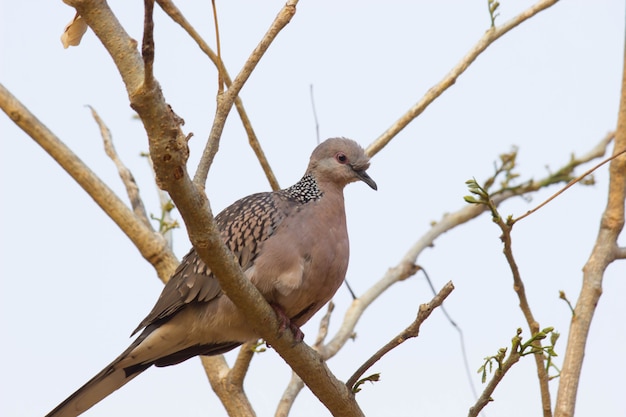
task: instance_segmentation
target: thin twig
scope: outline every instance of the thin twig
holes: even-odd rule
[[[201,50],[205,53],[218,69],[227,87],[231,87],[232,81],[223,63],[216,53],[212,50],[200,35],[186,19],[171,0],[157,0],[157,2],[162,9],[172,20],[180,25],[198,45]],[[266,176],[270,185],[273,190],[279,190],[280,186],[267,159],[258,139],[243,104],[244,103],[238,95],[235,101],[235,106],[247,135],[249,143],[255,154]]]
[[[504,253],[511,270],[513,276],[514,288],[519,300],[519,306],[524,315],[530,330],[531,336],[540,331],[540,325],[535,319],[526,295],[525,288],[521,275],[513,254],[511,234],[512,224],[508,224],[499,216],[494,216],[494,220],[502,230],[501,238],[504,244]],[[544,356],[541,350],[542,345],[540,340],[534,340],[533,345],[537,348],[538,352],[534,355],[537,369],[537,376],[539,381],[542,404],[542,408],[544,417],[552,417],[550,393],[549,388],[549,375],[544,363]]]
[[[142,200],[139,194],[139,189],[132,173],[124,164],[119,157],[113,144],[111,132],[94,108],[88,105],[92,115],[99,127],[102,139],[104,144],[105,152],[114,163],[118,171],[118,173],[125,187],[133,211],[140,221],[152,229],[149,219]]]
[[[168,210],[168,206],[174,206],[168,193],[157,186],[156,187],[157,194],[161,210],[160,229],[159,231],[166,240],[170,249],[173,249],[173,229],[178,226],[177,221],[172,219],[171,210]],[[145,154],[141,154],[147,159],[151,172],[153,173],[156,186],[156,177],[152,159],[148,152]],[[170,226],[163,230],[163,224],[166,224]]]
[[[520,360],[521,356],[519,349],[521,339],[519,335],[518,335],[513,338],[512,345],[508,358],[504,361],[500,367],[494,372],[493,376],[474,405],[469,409],[468,417],[476,417],[487,404],[492,401],[492,395],[498,385],[512,366]]]
[[[267,32],[252,53],[237,76],[236,76],[228,90],[222,95],[218,96],[217,107],[213,125],[206,145],[193,180],[196,185],[203,188],[211,165],[219,147],[219,143],[226,120],[232,106],[241,89],[258,63],[280,31],[288,24],[295,13],[298,0],[288,0],[286,4],[281,10]]]
[[[327,336],[329,328],[330,320],[335,307],[335,303],[331,300],[328,304],[326,312],[320,321],[318,333],[316,340],[313,346],[315,348],[322,345],[323,342]]]
[[[524,214],[513,220],[512,222],[515,223],[527,217],[540,209],[546,205],[564,192],[572,186],[608,162],[609,162],[621,155],[626,153],[626,148],[609,157],[602,161],[572,180],[565,186],[546,200],[531,210],[528,211]]]
[[[526,20],[555,4],[559,0],[541,0],[512,19],[497,28],[490,28],[478,41],[475,45],[440,82],[428,90],[424,96],[371,144],[367,147],[366,152],[370,157],[375,155],[384,147],[403,129],[413,120],[418,116],[436,99],[445,91],[454,84],[460,75],[473,63],[475,59],[500,37]]]
[[[369,368],[386,354],[410,338],[417,337],[422,323],[427,319],[435,308],[439,307],[448,296],[455,288],[451,281],[446,284],[432,300],[428,303],[420,305],[416,319],[403,331],[391,340],[367,360],[359,368],[348,380],[346,384],[349,389],[353,389],[357,381]]]
[[[316,109],[316,107],[314,95],[314,88],[312,83],[310,86],[310,96],[313,115],[314,119],[316,135],[316,139],[318,146],[320,143],[319,124]]]
[[[443,303],[440,308],[442,312],[448,320],[451,325],[455,328],[459,335],[462,356],[467,379],[474,398],[478,397],[476,390],[473,383],[473,376],[470,370],[469,360],[468,359],[463,331],[459,325],[455,322],[447,311]],[[431,290],[433,295],[437,294],[435,288],[433,285],[427,272],[424,268],[419,267],[425,276],[427,283]]]
[[[216,40],[217,56],[218,62],[217,66],[218,72],[218,95],[222,94],[224,90],[223,64],[221,52],[220,32],[219,29],[218,18],[215,0],[211,0],[214,21]]]
[[[154,83],[153,67],[154,59],[154,39],[153,35],[154,27],[153,16],[154,0],[144,0],[144,29],[142,43],[142,56],[144,64],[144,83],[149,89]]]

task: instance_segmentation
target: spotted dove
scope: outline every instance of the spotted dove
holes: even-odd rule
[[[370,161],[360,146],[350,139],[334,138],[325,141],[313,151],[305,175],[293,186],[279,191],[254,194],[239,200],[215,217],[225,244],[238,259],[243,271],[273,307],[281,320],[301,339],[300,326],[307,322],[334,294],[344,279],[348,264],[349,248],[344,205],[343,189],[347,184],[361,180],[376,191],[377,185],[366,172]],[[163,290],[154,307],[133,333],[143,330],[136,340],[119,357],[53,410],[46,417],[78,416],[154,364],[158,367],[176,364],[198,355],[214,355],[224,353],[248,341],[258,340],[259,336],[232,302],[222,291],[218,281],[193,248],[184,258]]]

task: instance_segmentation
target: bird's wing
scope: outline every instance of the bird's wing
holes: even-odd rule
[[[216,222],[226,246],[232,251],[244,271],[251,267],[259,253],[263,242],[273,235],[291,207],[297,203],[284,198],[280,193],[260,193],[251,195],[235,202],[216,216]],[[164,288],[153,309],[134,331],[133,335],[143,328],[151,324],[167,320],[175,313],[189,303],[210,302],[222,294],[221,287],[212,272],[193,249],[186,255]]]

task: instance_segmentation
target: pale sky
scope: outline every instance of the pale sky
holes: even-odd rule
[[[615,0],[582,1],[564,0],[496,41],[441,97],[373,159],[369,173],[380,186],[376,193],[360,182],[345,189],[352,256],[347,278],[357,295],[373,285],[442,215],[463,208],[467,178],[488,178],[499,155],[518,145],[521,179],[540,178],[589,150],[616,124],[624,46],[624,2]],[[5,116],[0,116],[2,216],[0,290],[3,370],[0,374],[0,416],[43,416],[117,356],[132,341],[127,337],[153,305],[163,286],[151,267],[104,213],[51,158]],[[282,187],[293,184],[303,173],[316,138],[308,88],[313,83],[321,137],[348,136],[367,146],[445,75],[490,26],[486,0],[440,2],[302,1],[294,18],[270,48],[240,94],[250,118]],[[118,152],[137,179],[148,211],[157,215],[159,208],[149,166],[138,154],[148,149],[144,130],[134,117],[118,72],[95,35],[88,30],[80,46],[64,50],[58,37],[75,12],[61,1],[0,2],[0,81],[125,200],[124,190],[111,161],[104,154],[99,133],[86,105],[93,106],[111,129]],[[438,288],[451,279],[457,287],[444,305],[463,330],[474,384],[482,391],[478,370],[483,358],[508,345],[518,326],[529,336],[501,249],[498,228],[485,215],[442,236],[418,260]],[[562,335],[555,351],[563,354],[571,315],[558,293],[562,289],[574,303],[581,286],[582,268],[590,253],[606,201],[609,168],[597,170],[595,187],[576,186],[514,228],[513,245],[533,310],[542,327],[554,326]],[[365,385],[357,398],[367,416],[463,416],[474,402],[465,373],[457,333],[436,311],[415,338],[393,351],[368,372],[381,372],[381,382]],[[578,397],[577,416],[624,415],[626,263],[610,265],[589,339]],[[193,173],[212,122],[217,82],[215,68],[183,31],[155,8],[156,74],[168,102],[185,121],[184,132],[193,132],[189,170]],[[149,370],[87,412],[84,416],[137,415],[226,416],[196,358],[177,366]],[[346,380],[363,361],[413,320],[419,305],[433,298],[422,274],[394,286],[371,307],[356,327],[357,338],[328,363],[339,378]],[[215,213],[242,196],[269,189],[235,112],[231,112],[207,189]],[[285,1],[218,1],[223,58],[233,78]],[[540,404],[534,359],[528,357],[519,362],[495,392],[486,412],[489,417],[540,415]],[[291,372],[272,349],[254,359],[245,387],[258,416],[272,416]],[[179,2],[184,14],[211,45],[215,46],[210,2]],[[141,40],[143,2],[109,2],[130,35]],[[521,215],[559,189],[554,187],[525,199],[510,200],[501,207],[502,214]],[[329,414],[307,390],[298,399],[291,415],[308,417]],[[336,308],[331,329],[336,329],[351,298],[344,286],[335,295]],[[502,1],[498,23],[502,23],[533,3]],[[175,253],[181,258],[190,247],[184,228],[175,231]],[[315,339],[319,316],[303,328],[309,344]],[[554,402],[558,380],[551,381]]]

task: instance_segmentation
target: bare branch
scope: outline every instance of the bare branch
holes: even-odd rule
[[[230,372],[229,378],[232,384],[240,386],[243,391],[243,385],[244,379],[254,354],[255,354],[255,347],[256,343],[248,342],[243,345],[240,349],[235,363]]]
[[[403,331],[391,340],[371,357],[350,377],[346,383],[349,389],[353,390],[357,381],[369,368],[386,354],[410,338],[418,337],[421,324],[427,319],[435,308],[439,307],[453,290],[455,286],[449,281],[429,303],[420,305],[416,319]]]
[[[174,207],[169,195],[169,194],[157,186],[156,189],[161,210],[161,216],[159,219],[159,232],[163,235],[167,242],[170,249],[173,247],[173,237],[172,230],[178,226],[178,222],[171,217],[171,211]],[[152,160],[149,154],[141,154],[146,157],[152,173],[155,174]],[[157,182],[155,176],[155,184]]]
[[[546,205],[572,186],[583,179],[608,162],[621,155],[622,154],[626,153],[626,149],[621,150],[610,157],[602,161],[572,180],[564,187],[533,209],[528,211],[524,214],[513,220],[513,224],[532,214]],[[615,132],[610,132],[605,138],[599,146],[590,153],[581,159],[582,162],[586,162],[590,160],[604,155],[605,148],[615,136]],[[601,148],[603,154],[599,155],[595,152],[600,150]],[[572,161],[578,164],[581,161]],[[606,143],[603,149],[601,145]]]
[[[198,45],[203,52],[207,55],[218,69],[227,87],[231,87],[232,81],[225,67],[219,58],[182,14],[179,9],[175,6],[171,0],[156,0],[159,5],[173,21],[179,24]],[[249,143],[255,154],[273,190],[280,190],[279,184],[268,161],[255,133],[250,120],[244,107],[243,102],[238,95],[235,100],[235,106],[239,115],[248,138]]]
[[[314,120],[315,125],[316,137],[317,144],[321,143],[320,142],[319,126],[314,96],[313,91],[313,84],[311,84],[310,87],[310,96],[312,109]]]
[[[215,0],[211,0],[213,14],[215,31],[217,50],[217,58],[218,80],[218,96],[222,94],[224,90],[224,80],[223,73],[224,67],[223,62],[221,58],[221,50],[220,33],[219,28],[217,11],[216,4]]]
[[[230,370],[222,354],[217,356],[201,356],[202,363],[212,388],[230,415],[234,415],[244,417],[255,417],[256,415],[243,389],[242,385],[236,383],[232,383],[229,377]]]
[[[152,229],[142,200],[139,194],[139,189],[132,173],[122,162],[117,153],[113,144],[111,133],[109,129],[96,111],[92,106],[87,106],[91,110],[92,116],[99,126],[106,153],[116,166],[119,175],[126,189],[133,211],[139,220],[143,221],[145,225]]]
[[[571,322],[570,331],[563,363],[555,407],[555,417],[570,417],[574,415],[578,387],[580,380],[585,349],[592,319],[602,293],[603,275],[609,264],[616,260],[618,255],[625,252],[619,249],[617,241],[623,229],[625,220],[626,184],[626,155],[623,154],[611,161],[609,168],[609,189],[607,205],[601,219],[598,235],[593,249],[587,262],[583,268],[583,282]],[[618,154],[621,150],[626,149],[626,51],[625,49],[620,103],[614,148],[614,154]]]
[[[154,266],[159,276],[163,281],[167,280],[178,264],[178,261],[161,235],[156,233],[135,215],[105,183],[88,167],[57,137],[8,91],[4,86],[0,84],[0,107],[21,129],[44,149],[89,195],[132,241],[139,250],[144,258]]]
[[[277,409],[275,413],[275,417],[287,417],[290,411],[297,396],[300,392],[304,386],[302,379],[294,372],[292,372],[292,376],[278,404]]]
[[[436,99],[445,91],[456,82],[457,79],[476,59],[489,46],[503,35],[523,22],[531,17],[555,4],[559,0],[540,0],[534,5],[499,27],[491,27],[474,46],[457,64],[440,82],[428,90],[424,96],[371,144],[367,147],[366,152],[370,157],[375,155],[385,146],[403,129],[414,119],[418,116]]]
[[[154,49],[154,39],[153,35],[154,27],[153,16],[154,0],[144,0],[144,29],[142,43],[142,56],[144,64],[144,82],[148,88],[151,88],[154,82],[153,67],[155,50]]]
[[[298,0],[288,0],[286,4],[280,12],[264,36],[250,56],[237,76],[236,76],[228,90],[222,95],[218,95],[216,114],[214,120],[207,144],[204,151],[194,178],[194,183],[201,187],[204,187],[210,166],[219,147],[219,141],[228,115],[233,104],[241,89],[260,60],[280,31],[288,24],[295,13]]]
[[[322,345],[323,342],[327,336],[329,328],[330,320],[335,307],[335,303],[331,300],[328,304],[327,311],[320,321],[319,329],[317,337],[315,342],[313,346],[317,348]]]

